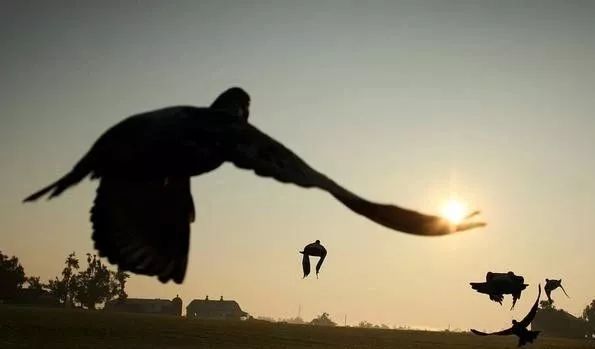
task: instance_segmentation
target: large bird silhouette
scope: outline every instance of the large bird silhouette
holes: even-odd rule
[[[327,254],[327,250],[325,248],[320,242],[320,240],[317,240],[313,243],[309,244],[304,247],[303,251],[299,251],[303,255],[302,260],[303,274],[303,278],[309,275],[310,271],[310,261],[309,256],[315,256],[320,258],[316,265],[316,273],[317,279],[321,267],[324,261]]]
[[[553,301],[551,297],[551,292],[557,288],[561,288],[565,295],[569,298],[571,297],[569,297],[561,283],[563,279],[557,279],[559,280],[553,279],[549,279],[545,279],[546,283],[544,289],[549,302],[553,304]]]
[[[502,305],[504,294],[511,294],[513,299],[511,310],[514,308],[517,300],[521,297],[521,292],[529,285],[524,283],[524,277],[516,275],[510,271],[506,273],[502,273],[486,272],[486,282],[480,282],[482,283],[474,282],[470,283],[471,287],[475,290],[480,293],[488,294],[490,299],[491,300],[497,302]]]
[[[318,188],[328,192],[351,210],[383,226],[406,233],[425,236],[442,235],[484,226],[485,223],[466,220],[456,226],[437,216],[427,215],[392,205],[374,203],[360,197],[341,186],[325,175],[315,170],[290,150],[249,123],[250,96],[242,89],[234,86],[217,97],[210,107],[176,106],[138,114],[127,118],[106,131],[71,171],[47,187],[27,197],[24,201],[34,201],[47,194],[51,199],[87,177],[100,180],[91,214],[95,247],[99,253],[121,269],[141,274],[157,276],[161,282],[172,281],[182,283],[186,271],[191,222],[196,218],[190,185],[190,177],[210,172],[228,161],[240,168],[254,171],[257,175],[308,188]]]
[[[520,322],[512,319],[512,327],[502,331],[490,333],[485,333],[471,328],[471,332],[481,336],[494,335],[506,336],[511,335],[515,335],[519,338],[518,345],[519,347],[525,345],[527,342],[532,343],[537,337],[540,331],[536,331],[528,330],[527,328],[531,323],[535,317],[538,309],[538,305],[541,293],[541,285],[539,285],[539,290],[537,299],[528,314]]]

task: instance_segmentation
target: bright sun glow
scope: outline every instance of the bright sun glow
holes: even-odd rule
[[[458,200],[454,199],[449,199],[444,205],[442,209],[442,216],[451,222],[451,223],[456,224],[460,223],[465,217],[468,213],[468,210],[465,204]]]

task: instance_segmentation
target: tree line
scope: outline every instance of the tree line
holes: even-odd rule
[[[256,320],[271,322],[284,323],[306,325],[323,326],[327,326],[332,327],[337,326],[337,323],[332,320],[329,313],[323,312],[322,314],[314,318],[309,322],[304,320],[298,316],[294,318],[282,319],[275,320],[274,318],[266,316],[259,316]]]
[[[59,275],[45,283],[41,282],[40,277],[26,275],[24,269],[16,256],[9,257],[0,251],[0,302],[11,303],[20,303],[26,300],[35,304],[35,300],[43,297],[52,299],[58,304],[67,307],[78,307],[88,309],[92,309],[113,299],[126,299],[127,295],[125,291],[126,280],[131,276],[121,270],[116,271],[110,270],[95,254],[86,253],[86,268],[81,268],[79,259],[73,251],[65,258],[63,271]]]

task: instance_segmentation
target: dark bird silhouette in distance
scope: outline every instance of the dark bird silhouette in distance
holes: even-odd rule
[[[546,283],[544,289],[549,302],[552,303],[553,301],[551,297],[551,292],[557,288],[561,288],[565,295],[569,298],[570,298],[563,287],[561,283],[563,279],[557,279],[559,280],[553,279],[549,279],[545,279]]]
[[[515,275],[512,271],[505,273],[498,273],[488,272],[486,275],[486,282],[474,282],[470,283],[471,287],[479,293],[488,294],[490,299],[502,305],[504,294],[512,294],[513,300],[511,311],[514,307],[517,301],[521,296],[521,292],[529,285],[524,283],[524,277]]]
[[[28,197],[23,201],[34,201],[45,195],[52,199],[87,177],[100,180],[91,212],[92,236],[100,256],[106,256],[109,262],[118,265],[120,269],[146,275],[157,276],[161,282],[173,281],[181,284],[185,275],[189,247],[190,225],[195,220],[195,212],[189,178],[212,171],[228,161],[240,168],[253,171],[256,175],[307,188],[318,188],[325,191],[353,211],[383,226],[405,233],[424,236],[438,236],[484,226],[485,223],[466,220],[455,226],[444,219],[391,205],[374,203],[358,196],[311,167],[292,151],[248,122],[250,101],[249,95],[242,88],[234,87],[225,91],[208,107],[174,106],[130,116],[107,130],[69,172],[55,182]]]
[[[324,246],[320,244],[320,240],[317,240],[313,243],[309,244],[304,247],[303,251],[299,251],[303,255],[302,260],[303,274],[303,278],[307,277],[310,272],[310,261],[309,257],[312,256],[320,257],[318,262],[316,266],[316,273],[317,279],[321,267],[327,254],[327,251]]]
[[[502,336],[515,335],[519,338],[518,345],[519,347],[524,345],[527,343],[532,343],[536,339],[540,332],[541,331],[536,331],[528,330],[527,328],[531,323],[535,317],[538,310],[538,305],[541,293],[541,287],[542,286],[538,285],[539,290],[537,299],[528,314],[520,322],[512,319],[512,327],[502,331],[490,333],[486,333],[473,329],[470,330],[477,335],[485,336],[490,335],[497,335]]]

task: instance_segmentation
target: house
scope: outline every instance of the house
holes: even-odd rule
[[[223,296],[218,300],[209,300],[207,295],[204,300],[200,300],[196,299],[189,303],[189,304],[186,308],[186,314],[187,318],[192,319],[226,320],[239,320],[246,319],[249,314],[241,310],[239,304],[233,300],[223,300]]]
[[[177,295],[173,300],[161,299],[151,299],[129,298],[122,300],[114,300],[107,302],[104,309],[107,311],[120,312],[142,313],[149,314],[157,314],[181,316],[182,310],[182,300]]]

